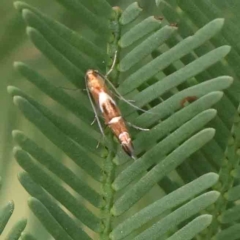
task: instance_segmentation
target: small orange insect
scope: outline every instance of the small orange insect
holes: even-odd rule
[[[190,102],[189,103],[196,101],[194,100],[197,100],[197,97],[195,96],[187,96],[189,97],[185,97],[185,98],[181,100],[180,104],[183,108],[184,107],[186,102]]]

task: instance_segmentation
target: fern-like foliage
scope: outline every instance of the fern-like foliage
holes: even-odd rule
[[[18,62],[14,64],[15,68],[28,80],[78,119],[77,124],[49,108],[18,88],[9,85],[8,89],[16,106],[20,109],[24,116],[44,134],[46,138],[68,157],[68,162],[61,162],[54,155],[24,133],[18,130],[13,131],[13,138],[19,146],[14,149],[14,156],[24,171],[19,174],[19,180],[31,197],[28,204],[32,211],[51,235],[56,239],[137,239],[166,239],[170,240],[199,238],[206,239],[204,233],[198,235],[212,223],[212,216],[205,210],[218,200],[222,187],[209,190],[218,182],[218,172],[231,122],[220,106],[230,106],[228,115],[236,109],[229,99],[237,101],[232,89],[223,98],[223,91],[233,83],[232,77],[225,75],[224,59],[230,50],[227,42],[218,41],[217,37],[223,26],[224,20],[219,18],[206,22],[191,32],[187,25],[179,29],[173,19],[177,6],[175,1],[168,1],[162,11],[168,22],[160,17],[144,16],[142,8],[135,2],[131,4],[122,12],[120,8],[111,6],[106,0],[57,0],[67,9],[76,14],[90,33],[83,36],[47,16],[35,8],[23,2],[16,2],[15,7],[21,14],[27,25],[27,34],[34,44],[70,82],[80,89],[84,88],[84,75],[87,69],[97,69],[104,73],[110,68],[116,51],[118,52],[117,64],[109,77],[111,81],[125,97],[134,100],[134,104],[149,111],[142,113],[120,101],[119,104],[125,118],[134,124],[151,129],[147,132],[132,132],[137,159],[134,163],[120,148],[110,133],[106,129],[107,141],[103,142],[96,126],[91,126],[94,115],[85,92],[80,90],[76,100],[69,92],[55,86],[41,74],[28,65]],[[233,148],[230,144],[225,156],[233,159],[235,169],[238,163],[234,154],[238,146],[237,142]],[[219,229],[215,218],[214,223],[207,234],[210,239]],[[228,192],[228,200],[235,201],[237,186]],[[232,132],[238,142],[238,125]],[[223,209],[227,201],[216,205],[216,209]],[[33,239],[32,235],[24,234],[22,239]],[[213,106],[218,103],[219,115]],[[239,177],[239,170],[235,170],[234,177]],[[101,147],[96,149],[97,141],[101,141]],[[71,169],[70,160],[77,164]],[[225,176],[223,169],[220,173],[220,179]],[[230,214],[231,209],[224,213],[222,223],[225,215]],[[209,41],[214,41],[216,47]],[[224,125],[226,119],[228,126]]]

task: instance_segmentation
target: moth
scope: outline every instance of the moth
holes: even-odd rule
[[[98,125],[103,136],[104,136],[104,132],[99,119],[95,105],[98,107],[104,119],[106,125],[111,129],[113,133],[116,137],[121,145],[123,150],[132,158],[135,159],[133,143],[127,127],[127,123],[122,116],[121,112],[114,99],[106,84],[106,80],[108,83],[115,92],[116,96],[130,105],[139,110],[146,112],[146,111],[134,105],[128,100],[123,97],[117,90],[111,82],[96,70],[91,69],[87,71],[85,76],[86,88],[90,102],[94,112]],[[148,131],[150,129],[144,129],[136,126],[132,124],[128,123],[129,125],[134,127],[140,130]]]

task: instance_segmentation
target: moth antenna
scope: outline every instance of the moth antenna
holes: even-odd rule
[[[57,89],[61,89],[75,91],[86,91],[86,89],[74,88],[69,88],[60,86],[56,86]]]
[[[109,76],[110,74],[113,70],[115,65],[116,65],[117,57],[117,51],[115,51],[113,62],[110,69],[109,70],[106,74],[105,77]]]
[[[126,123],[129,125],[129,126],[141,131],[149,131],[150,129],[140,127],[133,124],[129,122]]]
[[[86,90],[88,97],[90,101],[90,103],[94,112],[96,121],[97,121],[99,128],[103,136],[105,136],[102,126],[97,114],[97,111],[91,97],[89,90],[87,86],[87,78],[85,77]]]

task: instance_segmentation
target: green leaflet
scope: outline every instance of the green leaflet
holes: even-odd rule
[[[143,177],[130,189],[123,194],[114,204],[112,209],[112,213],[117,216],[121,214],[127,210],[142,197],[145,193],[149,191],[153,185],[159,181],[160,179],[179,165],[189,156],[196,151],[213,138],[215,131],[212,129],[205,129],[200,132],[196,134],[181,145],[177,148],[162,161],[159,163],[149,172]],[[114,183],[113,186],[114,188]]]
[[[115,180],[113,184],[114,189],[119,190],[126,186],[137,178],[142,173],[154,164],[159,162],[168,154],[175,149],[184,141],[204,127],[204,125],[213,119],[216,115],[216,111],[211,109],[205,111],[201,113],[184,124],[171,134],[156,145],[153,144],[154,147],[140,158],[119,174]]]
[[[155,98],[161,96],[166,92],[175,87],[176,87],[181,84],[188,79],[195,76],[196,75],[212,65],[217,62],[228,53],[230,49],[227,47],[223,47],[214,50],[211,52],[199,58],[188,65],[184,67],[170,75],[169,75],[158,82],[149,87],[145,90],[138,94],[136,98],[135,99],[139,106],[142,106],[151,101]]]
[[[14,208],[14,204],[11,200],[7,205],[2,208],[1,207],[0,214],[0,233],[1,235],[3,231],[9,220],[12,215]]]
[[[239,157],[240,135],[240,118],[239,114],[240,110],[239,106],[235,115],[233,124],[227,144],[224,154],[224,159],[223,159],[219,174],[223,186],[217,186],[216,189],[218,189],[224,194],[218,202],[213,212],[215,216],[220,214],[219,218],[219,222],[214,219],[213,223],[210,227],[207,237],[215,235],[217,231],[219,223],[223,224],[226,222],[232,222],[234,218],[236,219],[238,218],[231,213],[235,210],[235,215],[238,211],[238,207],[233,205],[227,209],[227,205],[231,202],[238,201],[240,197],[239,192],[239,184],[234,184],[235,179],[233,174],[232,176],[231,173],[232,169],[237,169],[239,165]],[[217,234],[217,239],[224,239],[221,237],[228,237],[233,236],[236,234],[235,232],[238,227],[233,221],[232,226]],[[230,237],[233,239],[236,237]]]
[[[111,234],[111,239],[120,239],[126,236],[136,229],[140,227],[155,217],[163,213],[168,210],[173,208],[190,199],[194,196],[206,189],[207,189],[216,183],[218,179],[218,175],[213,173],[209,173],[204,175],[190,183],[178,189],[143,209],[116,227]]]
[[[211,191],[211,192],[206,193],[199,196],[192,200],[188,203],[182,206],[178,209],[174,211],[162,220],[159,221],[149,228],[140,234],[134,239],[139,240],[143,240],[149,238],[147,237],[151,237],[151,239],[157,239],[173,227],[176,226],[183,221],[188,218],[191,217],[216,201],[220,194],[219,193],[215,191]]]
[[[118,44],[119,44],[121,48],[125,48],[129,46],[146,35],[150,33],[159,28],[160,28],[162,22],[161,19],[155,18],[157,17],[150,16],[142,21],[138,24],[136,25],[124,34],[123,35],[119,41]]]
[[[50,194],[56,198],[80,220],[90,228],[98,232],[100,228],[98,218],[94,214],[81,204],[77,200],[72,194],[68,191],[49,175],[45,172],[37,165],[32,161],[27,153],[19,149],[15,149],[15,153],[14,154],[19,164],[25,171],[30,172],[30,176],[38,183],[43,186],[45,190],[49,192]]]
[[[68,0],[58,0],[58,2],[59,2],[68,9],[78,15],[82,21],[94,31],[95,31],[102,36],[106,38],[109,33],[109,29],[107,27],[107,23],[106,19],[100,18],[99,18],[85,7],[80,1]],[[110,9],[111,9],[109,5],[105,4],[105,5],[109,7],[105,10],[108,10],[108,13],[111,14]],[[105,2],[107,1],[103,1],[101,2]]]
[[[224,212],[223,213],[219,218],[219,219],[223,224],[228,223],[233,223],[239,219],[240,217],[240,206],[236,205],[238,206],[235,206],[229,209]]]
[[[106,54],[99,48],[91,42],[86,39],[82,36],[73,31],[62,24],[58,22],[53,20],[42,13],[35,8],[31,6],[26,3],[18,1],[14,3],[15,8],[20,11],[25,10],[23,9],[28,9],[35,13],[42,21],[44,21],[48,28],[54,31],[61,37],[66,41],[72,46],[73,46],[80,51],[89,56],[100,61],[106,57]],[[42,23],[40,26],[41,27]]]
[[[215,35],[222,27],[223,23],[223,19],[217,19],[208,24],[198,31],[194,36],[186,38],[177,45],[171,49],[149,63],[126,79],[123,84],[119,87],[119,91],[125,94],[133,90],[158,72],[185,55],[202,44],[209,39]],[[230,51],[230,48],[227,48],[225,54]]]
[[[165,26],[156,32],[152,34],[144,41],[126,55],[121,61],[118,67],[119,71],[123,71],[123,72],[128,70],[137,63],[144,58],[149,55],[152,51],[160,46],[176,31],[176,27],[170,26]]]
[[[219,77],[211,80],[186,89],[182,91],[177,93],[170,98],[155,107],[152,108],[151,111],[154,114],[145,113],[138,117],[134,122],[135,124],[146,126],[151,125],[162,118],[164,118],[171,114],[181,107],[181,101],[185,98],[189,96],[194,96],[198,98],[204,95],[213,91],[216,91],[224,89],[228,87],[232,84],[233,80],[232,78],[227,76],[222,76],[224,77]]]
[[[237,240],[239,236],[240,224],[237,223],[225,229],[219,233],[214,237],[212,238],[215,240],[223,240],[228,239]]]
[[[43,52],[55,65],[58,69],[61,72],[76,86],[80,88],[84,88],[84,83],[83,81],[79,81],[79,79],[84,79],[84,72],[75,66],[67,59],[60,53],[44,38],[42,34],[38,33],[40,32],[35,29],[30,27],[27,27],[27,33],[31,40],[39,50]]]
[[[33,212],[44,225],[48,230],[54,238],[61,240],[69,240],[71,239],[59,225],[56,221],[50,214],[44,206],[37,199],[31,198],[30,198],[28,202],[28,204],[30,208]]]
[[[137,2],[133,2],[135,3],[130,4],[123,12],[119,20],[119,22],[123,25],[125,25],[136,19],[141,12],[142,10],[139,6]]]
[[[42,188],[41,186],[34,182],[31,178],[27,173],[24,172],[19,174],[19,180],[28,193],[30,194],[41,202],[49,212],[67,233],[71,238],[75,240],[79,239],[80,236],[82,238],[80,239],[88,240],[89,238],[87,234],[83,231],[71,217],[65,212],[63,210]]]
[[[49,137],[53,142],[53,143],[57,145],[63,149],[65,149],[65,153],[71,157],[74,161],[84,169],[97,180],[101,180],[101,170],[99,166],[94,163],[83,149],[82,149],[70,139],[68,138],[59,130],[43,115],[36,109],[26,100],[20,97],[14,97],[14,102],[15,102],[17,106],[19,106],[26,116],[28,118],[41,128],[41,131]]]
[[[7,239],[11,240],[12,239],[19,239],[23,230],[24,230],[27,224],[27,220],[25,219],[21,219],[23,220],[18,220],[14,225],[8,234],[6,238]]]
[[[31,235],[27,233],[22,233],[21,235],[21,239],[24,240],[36,240],[36,238]]]
[[[148,132],[141,132],[136,136],[136,140],[134,141],[134,145],[136,148],[136,153],[138,154],[144,151],[144,150],[148,150],[155,146],[157,141],[163,138],[173,131],[178,128],[183,124],[190,120],[195,116],[203,111],[207,109],[220,100],[222,96],[222,92],[212,92],[208,94],[195,101],[188,106],[183,108],[175,114],[174,114],[165,120],[161,122]],[[120,159],[116,159],[116,164],[121,164],[128,160],[126,158],[122,158]],[[154,156],[151,156],[152,161],[147,158],[146,159],[147,162],[152,162]],[[169,146],[167,148],[171,147],[171,143]],[[137,162],[139,163],[142,161],[140,160]],[[191,122],[188,124],[192,125]],[[177,140],[176,138],[173,142]],[[171,138],[172,139],[175,137]]]
[[[76,176],[72,171],[52,157],[51,155],[39,147],[30,139],[25,136],[22,132],[18,131],[14,131],[13,133],[13,137],[14,139],[24,151],[26,151],[40,163],[70,186],[73,189],[84,198],[90,202],[95,206],[98,207],[102,206],[102,199],[100,195],[96,192],[79,177]],[[30,161],[27,162],[23,165],[30,165],[32,161],[28,162]]]
[[[94,139],[98,139],[99,138],[99,134],[89,127],[83,122],[81,122],[82,129],[81,129],[73,124],[72,124],[61,117],[53,113],[43,106],[39,104],[32,98],[23,93],[21,90],[14,87],[9,86],[8,88],[8,92],[14,97],[15,96],[20,96],[26,99],[33,105],[38,109],[40,110],[43,115],[51,121],[54,125],[60,129],[67,135],[68,135],[77,142],[87,148],[87,149],[95,152],[96,150],[95,148],[96,144],[94,144]],[[87,132],[88,134],[85,133]]]
[[[212,216],[208,214],[204,214],[206,215],[201,215],[201,216],[196,218],[191,222],[189,223],[184,227],[178,231],[173,235],[169,238],[166,239],[169,240],[188,240],[192,239],[199,233],[211,224],[212,218]]]

